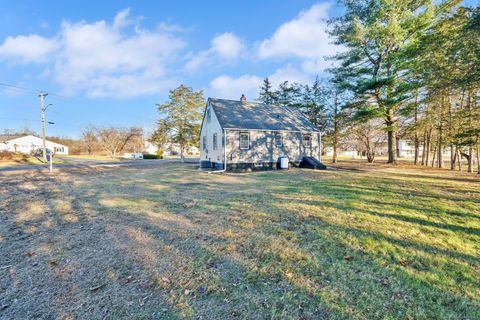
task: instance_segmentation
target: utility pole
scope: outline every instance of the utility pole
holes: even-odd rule
[[[40,97],[41,110],[42,120],[42,130],[43,150],[43,159],[45,163],[47,161],[46,152],[46,142],[45,123],[45,113],[44,100],[48,93],[44,92],[40,92],[38,96]]]

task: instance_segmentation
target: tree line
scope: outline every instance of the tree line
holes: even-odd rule
[[[115,157],[126,151],[131,152],[143,152],[145,147],[144,142],[144,133],[142,128],[138,127],[113,127],[115,126],[104,127],[88,126],[82,130],[82,137],[78,146],[82,151],[82,153],[87,153],[88,155],[105,153],[110,156]]]
[[[47,140],[69,146],[69,153],[75,155],[85,154],[88,155],[106,155],[112,157],[116,157],[125,152],[143,152],[145,148],[144,139],[144,130],[140,127],[134,127],[99,126],[89,125],[82,129],[80,139],[75,139],[63,137],[47,137]]]
[[[89,125],[82,130],[81,137],[76,139],[67,137],[53,136],[46,136],[47,140],[68,146],[70,154],[106,155],[114,157],[118,156],[123,152],[143,152],[145,148],[144,139],[144,132],[142,127],[124,127],[106,126],[104,127]],[[11,129],[4,129],[2,134],[7,135],[21,136],[28,135],[32,135],[40,137],[38,133],[30,129],[26,128],[21,130]]]
[[[480,9],[461,5],[461,1],[391,0],[376,1],[344,0],[345,14],[330,21],[330,34],[334,42],[342,47],[342,51],[331,57],[335,66],[329,69],[329,75],[322,80],[318,78],[310,85],[302,85],[285,81],[274,89],[267,77],[262,84],[259,98],[262,102],[300,108],[325,134],[324,142],[333,146],[335,162],[337,148],[343,136],[347,135],[363,145],[368,159],[372,161],[375,154],[375,148],[384,143],[381,137],[386,136],[388,163],[397,163],[397,140],[401,138],[410,141],[414,147],[414,164],[444,167],[443,156],[446,150],[450,150],[450,168],[462,170],[464,160],[468,171],[474,171],[473,165],[476,161],[480,172]]]

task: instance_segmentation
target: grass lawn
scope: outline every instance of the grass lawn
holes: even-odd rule
[[[120,157],[105,156],[99,155],[61,155],[62,158],[67,158],[65,159],[72,158],[78,158],[90,160],[94,160],[111,161],[115,161],[124,160]]]
[[[29,156],[24,158],[20,158],[16,160],[0,161],[0,167],[5,166],[28,165],[31,165],[44,164],[44,163],[41,158],[33,157],[34,156]],[[57,159],[56,160],[54,156],[53,163],[54,164],[68,163],[69,162],[63,160]]]
[[[350,319],[480,319],[480,179],[477,175],[402,166],[369,165],[361,166],[345,162],[335,171],[294,170],[245,174],[210,174],[198,172],[192,165],[165,163],[149,167],[67,171],[51,175],[37,173],[1,176],[0,193],[0,318],[131,319]]]

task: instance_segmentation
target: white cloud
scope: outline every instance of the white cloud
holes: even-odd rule
[[[132,21],[129,16],[130,12],[130,9],[128,8],[123,10],[122,10],[118,13],[117,14],[114,19],[113,26],[114,29],[120,29],[127,26],[132,23]]]
[[[250,75],[246,74],[236,78],[230,77],[232,76],[222,75],[212,80],[208,89],[207,93],[213,97],[223,98],[228,99],[236,100],[240,98],[241,94],[245,94],[248,100],[255,100],[257,97],[259,92],[259,88],[263,80],[263,78],[254,75]]]
[[[226,63],[232,63],[242,55],[245,46],[242,40],[234,34],[229,32],[226,32],[212,39],[211,46],[208,50],[203,51],[192,57],[190,61],[186,65],[186,70],[191,72],[198,70],[201,66],[210,65],[215,62]]]
[[[23,64],[34,63],[42,63],[51,59],[51,55],[59,48],[59,44],[55,38],[48,39],[37,35],[29,35],[25,36],[22,35],[14,37],[7,37],[0,47],[0,58],[13,61],[15,63]]]
[[[114,22],[110,24],[103,20],[91,23],[83,22],[72,23],[64,22],[58,35],[53,38],[44,38],[37,35],[21,36],[14,38],[7,38],[0,48],[0,56],[25,63],[44,62],[53,69],[52,77],[61,85],[64,94],[76,94],[82,92],[94,97],[129,97],[148,94],[155,94],[171,85],[173,78],[169,72],[168,67],[176,58],[180,50],[185,47],[185,43],[173,33],[162,28],[153,31],[141,29],[137,24],[132,30],[125,28],[134,24],[134,19],[129,18],[129,8],[116,14]]]
[[[158,92],[168,77],[166,65],[175,58],[174,57],[177,52],[184,47],[184,43],[169,33],[161,32],[152,32],[144,30],[136,30],[134,35],[125,36],[113,26],[108,25],[104,20],[92,24],[80,23],[75,24],[64,23],[62,27],[62,38],[63,46],[59,61],[55,65],[56,80],[63,85],[67,92],[85,91],[91,96],[109,96],[126,97]]]
[[[206,91],[207,94],[213,97],[231,99],[235,100],[240,98],[241,94],[245,94],[248,100],[254,101],[258,98],[260,87],[264,79],[265,78],[255,75],[246,74],[236,78],[226,75],[222,75],[217,77],[211,81],[209,86]],[[278,69],[268,77],[274,89],[278,88],[281,83],[285,81],[292,83],[306,84],[312,81],[305,73],[291,66],[285,66],[287,67]]]
[[[212,50],[222,58],[229,59],[235,59],[239,57],[244,47],[242,40],[232,33],[227,32],[220,35],[216,37],[212,40]]]
[[[298,16],[280,26],[270,38],[263,41],[259,44],[258,50],[258,54],[261,59],[280,58],[288,58],[295,57],[304,60],[303,66],[304,71],[313,73],[322,71],[328,64],[322,57],[331,55],[338,51],[338,47],[331,43],[327,30],[328,9],[332,6],[330,2],[313,5],[309,10],[300,12]]]

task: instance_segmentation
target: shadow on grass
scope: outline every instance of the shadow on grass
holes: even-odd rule
[[[7,214],[0,231],[1,254],[14,270],[2,275],[0,304],[9,306],[0,311],[0,317],[32,317],[127,318],[131,317],[158,318],[192,318],[201,317],[213,319],[236,318],[372,318],[475,318],[479,316],[479,302],[435,285],[408,272],[396,257],[384,257],[381,252],[369,252],[355,246],[355,239],[385,242],[404,252],[416,251],[433,256],[442,255],[455,267],[457,259],[478,265],[478,258],[464,253],[421,244],[408,240],[390,238],[380,233],[346,225],[335,224],[320,217],[299,217],[282,205],[281,195],[293,190],[278,191],[278,185],[307,190],[320,190],[338,202],[330,208],[349,214],[352,208],[342,202],[369,194],[368,190],[344,190],[336,181],[331,185],[325,182],[312,186],[311,180],[295,182],[276,173],[266,176],[217,176],[201,174],[186,166],[166,164],[164,169],[152,168],[128,169],[70,174],[57,181],[50,176],[33,176],[1,187],[17,192],[12,196],[0,191],[0,204]],[[441,229],[449,226],[415,218],[407,222]],[[298,200],[298,204],[307,203],[314,206],[330,206],[322,201]],[[38,200],[42,210],[35,210],[26,205]],[[392,220],[392,216],[378,212],[377,218]],[[438,270],[433,266],[430,271],[441,277]],[[478,229],[471,227],[472,235],[477,236]],[[24,216],[27,209],[33,212],[31,217]],[[298,172],[291,172],[298,178]]]

